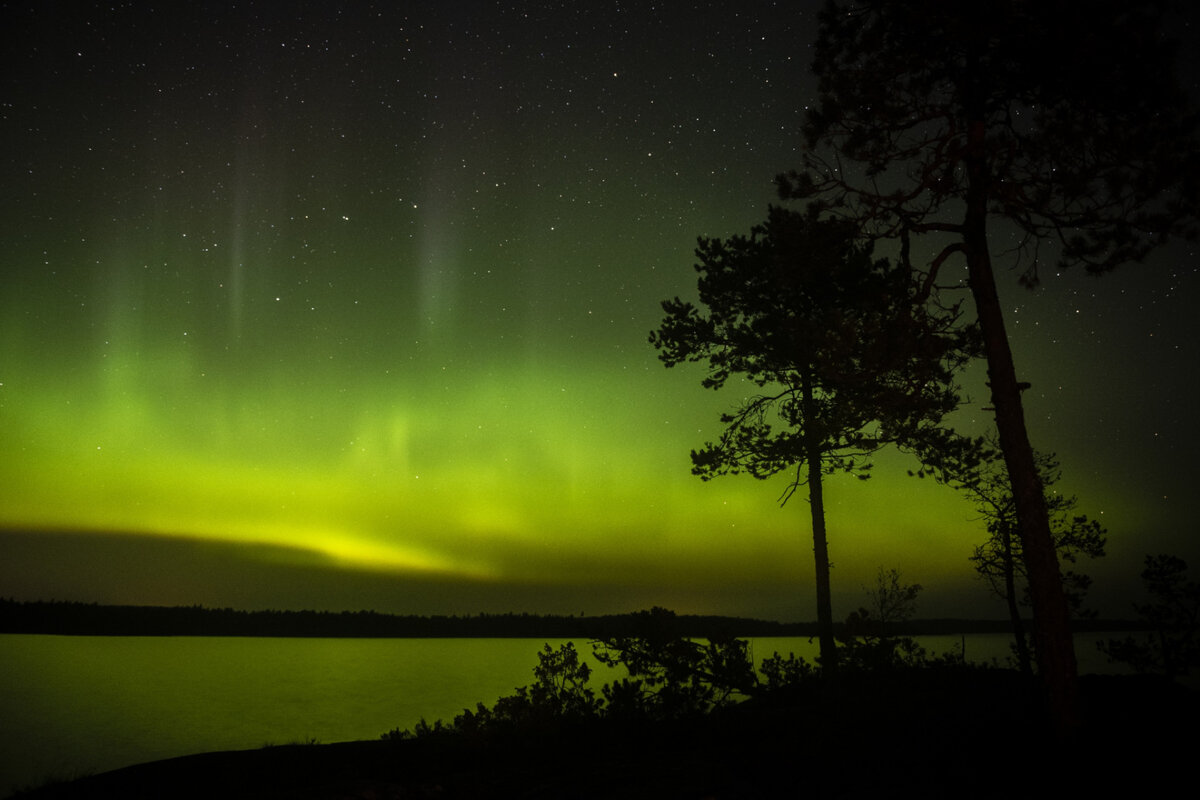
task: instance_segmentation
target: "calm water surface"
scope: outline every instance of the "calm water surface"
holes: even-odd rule
[[[481,700],[489,703],[530,682],[542,641],[511,639],[329,639],[210,637],[76,637],[0,635],[0,797],[18,785],[207,750],[241,749],[315,739],[324,742],[376,738],[393,727],[410,728],[420,719],[446,719]],[[581,652],[591,654],[586,641],[576,643]]]
[[[0,634],[0,798],[17,787],[201,751],[247,748],[312,740],[326,742],[376,738],[394,728],[410,729],[419,720],[448,719],[480,700],[488,704],[531,681],[545,639],[343,639],[179,637],[72,637]],[[818,646],[806,638],[752,639],[755,663],[777,651],[814,658]],[[966,656],[973,661],[1005,660],[1009,638],[999,634],[966,636]],[[1084,671],[1106,670],[1093,642],[1102,636],[1080,637],[1076,646]],[[960,636],[922,637],[921,641],[930,651],[941,652],[960,645]],[[594,663],[593,687],[613,680],[612,670]],[[589,641],[575,640],[576,650],[590,658]],[[555,648],[565,640],[548,640]]]

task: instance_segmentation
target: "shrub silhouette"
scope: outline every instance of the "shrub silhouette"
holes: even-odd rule
[[[1147,556],[1141,577],[1152,600],[1148,603],[1133,606],[1153,632],[1142,642],[1132,637],[1098,643],[1098,647],[1112,661],[1125,662],[1139,672],[1160,673],[1169,678],[1187,675],[1200,665],[1200,583],[1187,580],[1187,564],[1183,559],[1169,555]]]
[[[516,694],[500,698],[491,709],[481,702],[477,704],[475,710],[465,709],[448,724],[439,720],[431,726],[422,718],[412,731],[393,730],[383,735],[384,739],[403,739],[421,736],[452,734],[475,736],[534,729],[542,729],[597,718],[601,704],[588,684],[591,673],[590,665],[581,661],[573,643],[567,642],[556,650],[547,643],[538,655],[539,665],[534,669],[535,683],[530,686],[517,687]]]
[[[733,702],[735,698],[752,694],[758,686],[746,641],[731,638],[711,640],[705,644],[681,638],[658,640],[635,637],[623,637],[596,643],[595,658],[610,667],[625,667],[631,676],[605,687],[603,691],[610,715],[619,717],[678,718],[705,713]]]
[[[593,655],[602,665],[626,670],[627,675],[602,686],[600,698],[588,684],[594,670],[581,660],[573,643],[567,641],[556,649],[546,643],[539,654],[534,683],[498,700],[491,708],[478,702],[474,710],[465,709],[449,723],[420,720],[411,731],[395,729],[381,736],[386,739],[452,735],[483,737],[521,732],[554,732],[603,719],[628,722],[658,722],[699,717],[746,700],[810,683],[820,674],[820,668],[793,654],[783,657],[777,652],[762,662],[761,675],[755,671],[747,641],[720,634],[701,641],[677,636],[675,614],[659,607],[636,615],[630,634],[593,641]],[[877,635],[878,618],[869,618],[872,633],[844,640],[847,663],[861,671],[874,671],[898,667],[961,666],[961,659],[954,657],[929,658],[913,639]],[[901,611],[911,612],[911,601],[920,587],[904,586],[901,596],[879,595],[878,601],[901,600]]]

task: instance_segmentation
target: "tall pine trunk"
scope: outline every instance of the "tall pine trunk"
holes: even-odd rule
[[[982,334],[998,435],[1010,478],[1033,606],[1035,650],[1052,724],[1060,735],[1068,735],[1078,727],[1077,668],[1069,623],[1069,613],[1051,533],[1044,494],[1027,431],[1017,378],[996,287],[987,240],[988,189],[990,177],[985,148],[986,125],[981,115],[969,115],[967,150],[964,159],[968,181],[963,236],[969,273],[970,285]]]
[[[833,624],[830,571],[823,500],[821,452],[821,436],[815,425],[815,407],[812,386],[806,374],[802,384],[802,400],[805,411],[804,439],[805,445],[805,464],[808,485],[814,550],[820,657],[822,671],[828,676],[836,673],[838,659]]]

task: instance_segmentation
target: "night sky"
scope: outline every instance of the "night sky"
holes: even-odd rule
[[[720,435],[718,415],[754,389],[742,383],[704,391],[699,367],[665,370],[646,338],[662,319],[661,299],[695,296],[695,237],[731,236],[766,218],[776,174],[799,165],[816,2],[294,3],[285,19],[271,3],[110,4],[73,10],[47,3],[4,4],[0,221],[0,596],[109,602],[439,613],[610,613],[649,607],[794,620],[815,619],[810,527],[803,492],[780,509],[785,482],[736,477],[705,483],[690,474],[689,451]],[[1175,552],[1200,567],[1193,484],[1200,254],[1180,244],[1103,278],[1045,272],[1039,293],[1020,288],[1012,271],[999,276],[1035,447],[1061,455],[1064,490],[1110,530],[1109,558],[1091,566],[1094,608],[1127,615],[1144,553]],[[871,481],[832,479],[827,489],[836,618],[850,612],[880,565],[925,585],[920,615],[1004,616],[966,560],[984,531],[971,506],[948,489],[905,475],[915,464],[901,454],[881,454]],[[955,418],[964,431],[983,432],[989,420],[981,366],[963,378],[971,401]]]

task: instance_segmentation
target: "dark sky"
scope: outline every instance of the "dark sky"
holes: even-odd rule
[[[778,507],[782,483],[733,477],[705,484],[690,475],[689,451],[719,434],[718,414],[750,391],[743,384],[706,392],[697,369],[664,370],[645,338],[662,318],[659,300],[694,296],[695,237],[741,234],[765,217],[775,174],[799,165],[815,3],[582,2],[301,3],[280,14],[278,4],[3,4],[0,379],[0,595],[102,601],[379,610],[420,613],[623,611],[658,604],[686,611],[813,619],[811,538],[803,499]],[[1198,279],[1196,249],[1180,245],[1104,278],[1047,274],[1037,294],[1018,288],[1015,273],[999,275],[1035,446],[1061,455],[1065,490],[1110,530],[1110,557],[1090,569],[1100,610],[1124,614],[1145,552],[1173,551],[1200,564],[1192,499]],[[837,616],[849,612],[880,565],[926,586],[922,614],[1002,614],[965,560],[983,533],[971,507],[948,490],[906,477],[910,461],[885,454],[871,482],[832,481],[829,512]],[[979,369],[965,378],[973,400],[957,421],[974,432],[988,424]]]

